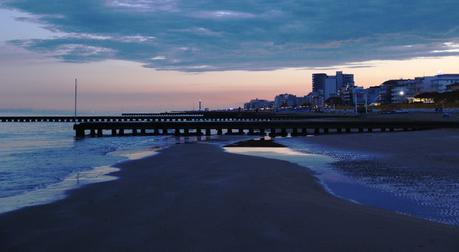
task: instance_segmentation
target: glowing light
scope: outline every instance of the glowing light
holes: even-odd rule
[[[401,91],[399,92],[400,96],[404,96],[405,92],[403,91]]]

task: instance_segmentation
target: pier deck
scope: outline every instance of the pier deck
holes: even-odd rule
[[[309,119],[332,118],[348,118],[353,117],[348,115],[307,114],[296,114],[292,113],[288,114],[284,114],[265,112],[258,113],[254,112],[203,112],[191,113],[172,113],[130,114],[123,114],[120,116],[58,116],[0,116],[0,122],[72,122],[76,123],[89,122],[163,122],[186,121],[259,121],[282,120]]]

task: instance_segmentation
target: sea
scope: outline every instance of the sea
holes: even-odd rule
[[[73,123],[63,123],[36,122],[32,123],[10,122],[2,122],[0,126],[0,214],[24,207],[48,203],[65,197],[67,191],[87,184],[117,179],[109,174],[118,170],[112,166],[117,163],[132,159],[136,159],[156,154],[158,149],[165,148],[176,142],[175,138],[164,136],[151,136],[88,138],[78,140],[74,139]],[[61,115],[72,115],[68,112],[52,111],[33,111],[23,110],[7,111],[0,111],[0,116]],[[86,113],[83,115],[98,115],[95,113]]]
[[[446,224],[459,226],[459,182],[444,181],[425,178],[423,181],[415,180],[410,183],[400,183],[396,180],[382,179],[376,177],[363,179],[336,168],[335,164],[343,159],[342,156],[352,156],[354,160],[372,160],[372,153],[328,153],[319,147],[310,145],[302,138],[276,138],[276,142],[286,145],[289,148],[224,148],[225,144],[251,138],[247,136],[242,137],[230,136],[206,138],[177,138],[173,136],[143,136],[88,138],[78,140],[74,138],[73,123],[0,123],[0,214],[25,207],[49,203],[66,197],[68,191],[88,184],[109,181],[117,178],[110,174],[118,170],[114,165],[120,162],[158,154],[158,150],[166,148],[174,144],[190,141],[205,141],[219,146],[229,152],[285,160],[302,166],[311,170],[325,188],[335,196],[361,204],[393,211],[412,216]],[[0,111],[0,116],[23,115],[72,115],[68,112],[15,110],[17,111]],[[435,185],[426,188],[424,184]],[[95,113],[88,113],[85,115],[98,115]]]

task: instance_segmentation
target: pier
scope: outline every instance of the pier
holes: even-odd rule
[[[346,120],[247,120],[239,121],[166,121],[144,122],[116,122],[82,123],[74,125],[75,135],[77,138],[110,136],[171,135],[180,136],[221,135],[225,134],[232,135],[264,135],[268,134],[272,136],[287,136],[312,135],[338,133],[390,132],[393,131],[406,131],[445,128],[459,128],[459,122],[433,121],[392,121]]]
[[[123,114],[120,116],[40,116],[0,116],[0,122],[72,122],[76,123],[91,122],[172,122],[195,121],[260,121],[283,120],[308,119],[335,118],[351,117],[348,115],[338,115],[316,114],[301,114],[289,113],[283,114],[267,112],[184,112],[182,113],[135,113]]]
[[[172,135],[180,136],[223,135],[241,135],[245,134],[250,135],[293,136],[341,133],[387,132],[447,128],[459,128],[459,120],[413,120],[404,115],[403,117],[375,118],[374,119],[352,115],[344,115],[313,113],[284,113],[262,112],[247,112],[235,111],[227,112],[213,111],[211,112],[186,112],[164,113],[136,113],[122,114],[117,116],[0,116],[0,122],[7,123],[34,123],[38,122],[45,123],[74,123],[75,134],[76,138],[109,136]]]

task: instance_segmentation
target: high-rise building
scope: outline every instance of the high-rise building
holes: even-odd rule
[[[354,75],[352,74],[344,74],[340,71],[336,73],[337,79],[337,89],[341,89],[343,87],[347,87],[345,86],[351,87],[355,86],[354,77]]]
[[[341,71],[337,71],[335,76],[329,76],[324,73],[319,73],[313,74],[313,92],[322,96],[325,100],[332,97],[340,96],[342,92],[351,88],[355,86],[354,78],[354,74],[345,74]]]
[[[336,97],[337,95],[337,82],[338,84],[337,76],[330,76],[326,78],[323,95],[325,100],[329,99],[327,98]]]
[[[313,77],[313,92],[317,93],[321,93],[323,94],[325,86],[325,82],[328,76],[324,73],[315,73],[317,74],[313,74],[312,79]]]

